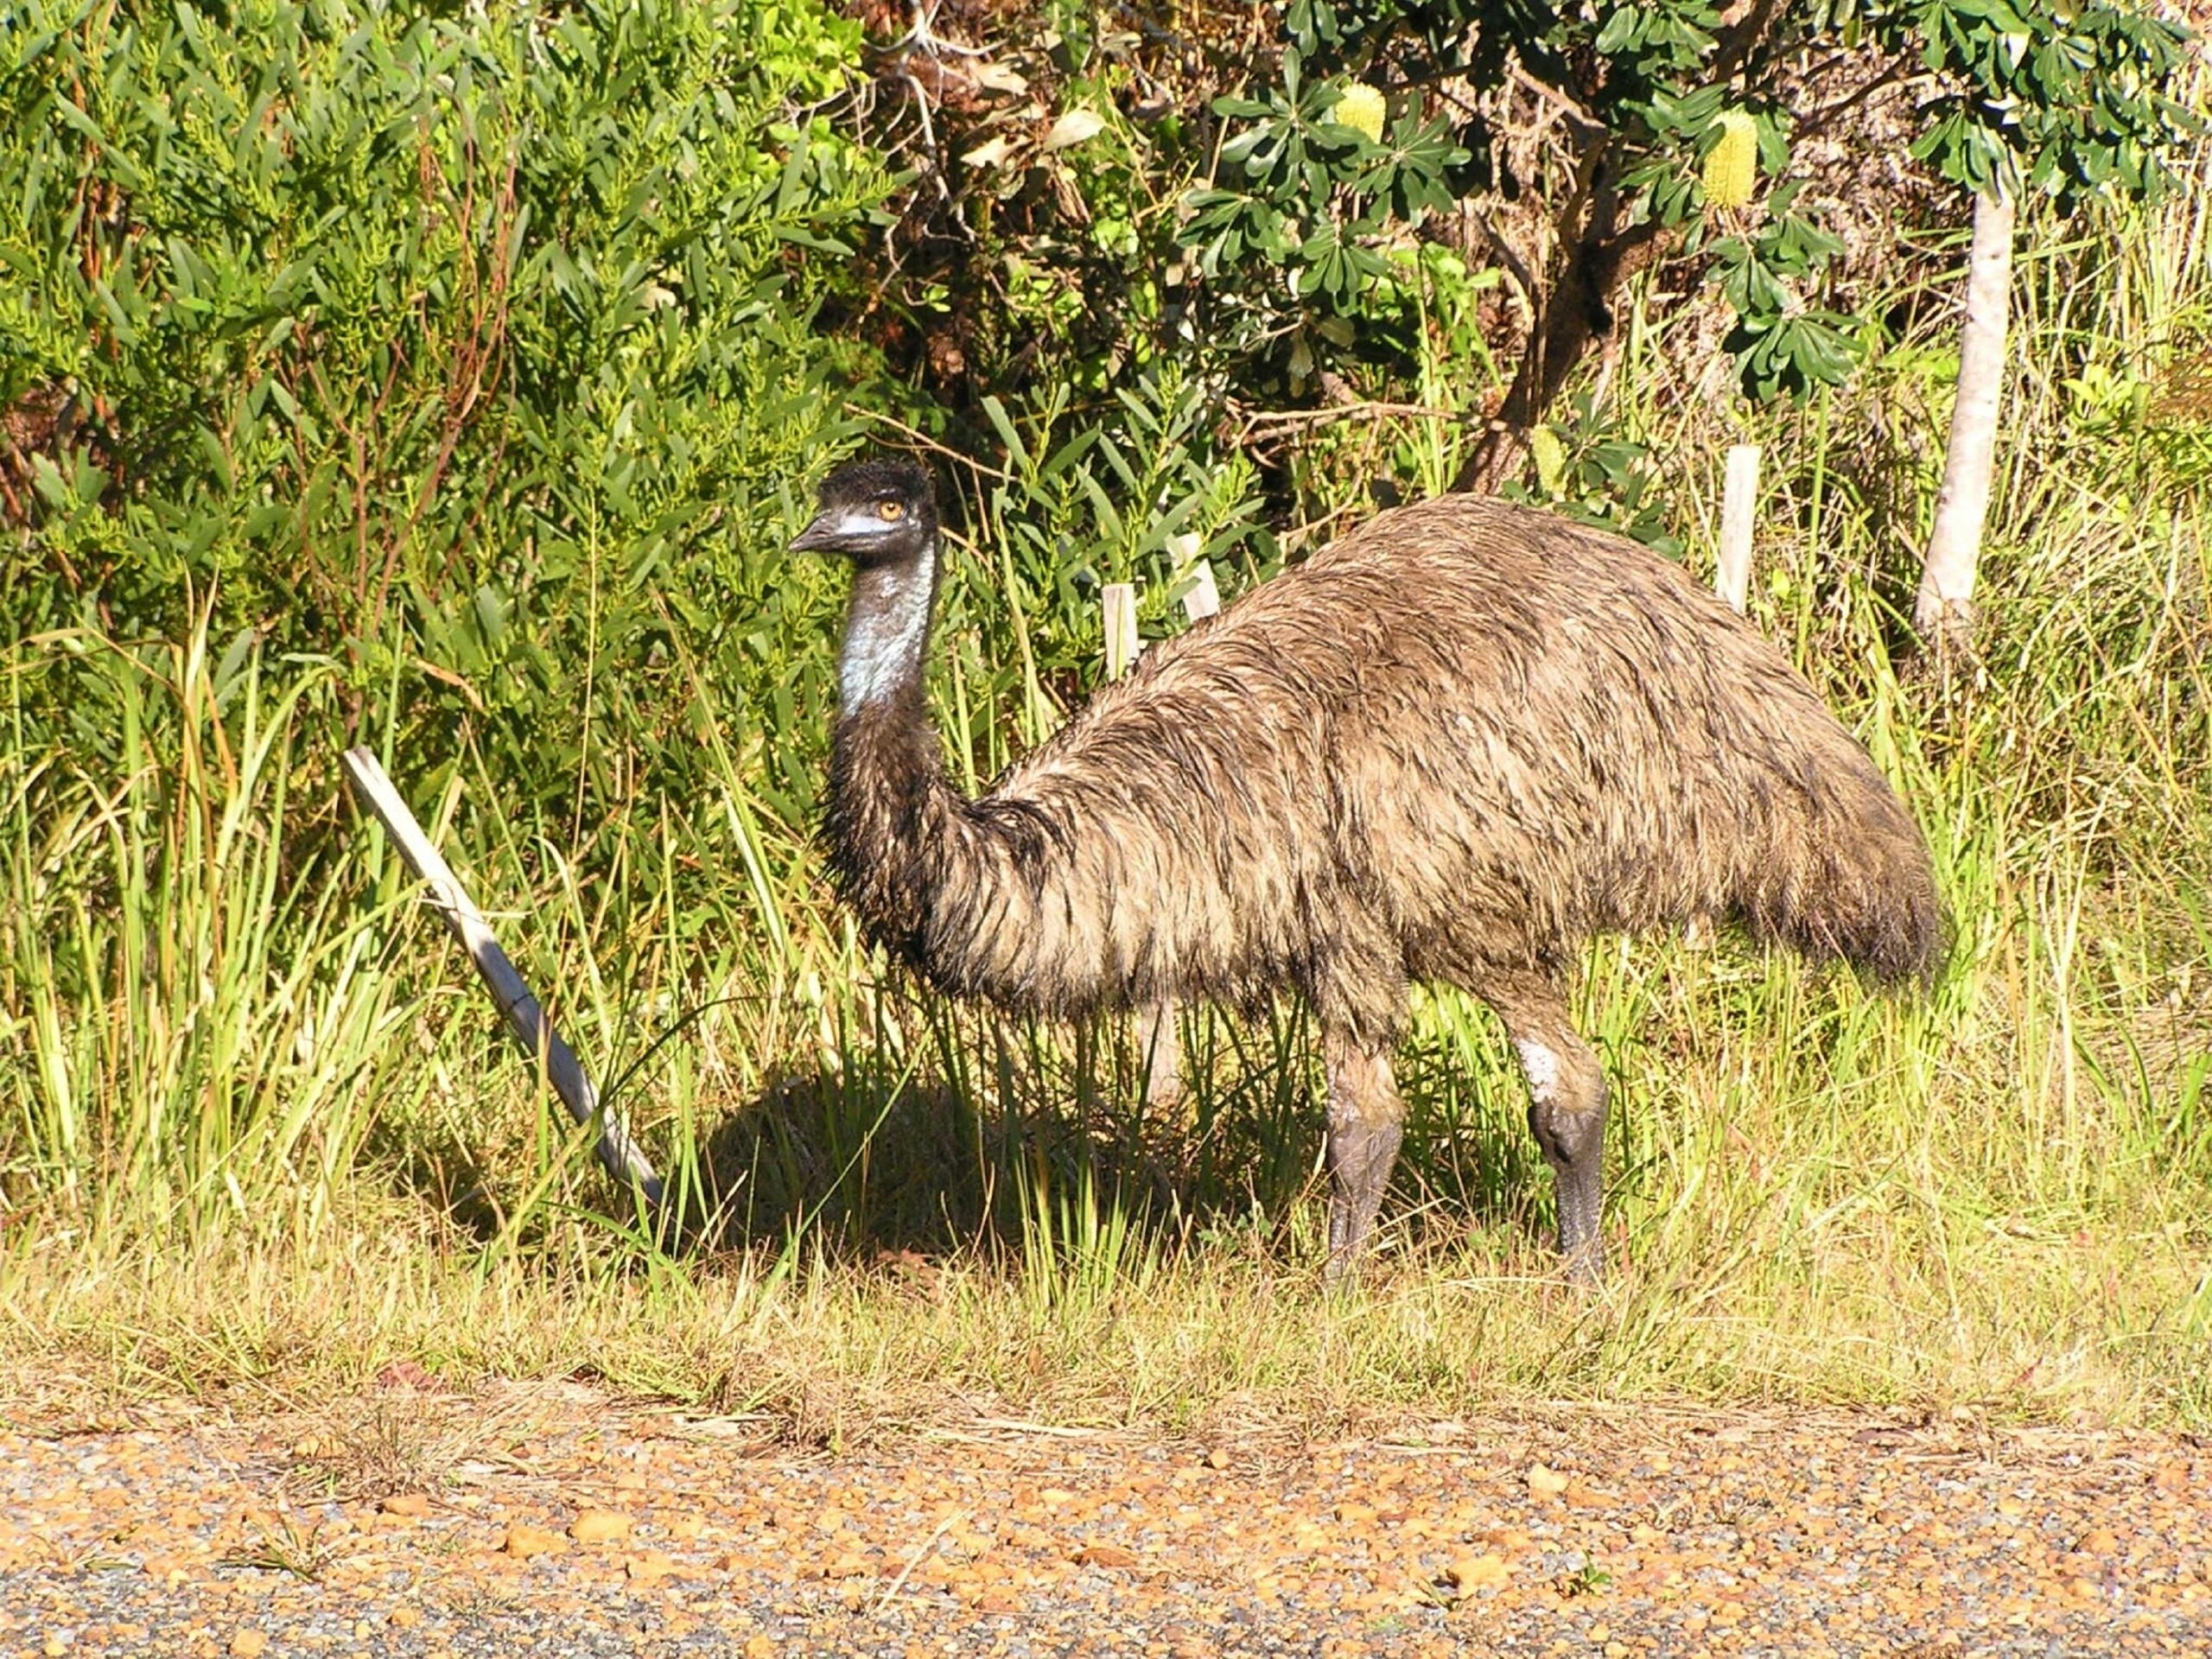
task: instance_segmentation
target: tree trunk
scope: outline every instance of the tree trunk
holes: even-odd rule
[[[1915,610],[1915,626],[1923,643],[1933,646],[1941,660],[1971,646],[1974,620],[1973,598],[1980,543],[1990,494],[2007,330],[2014,207],[2010,195],[1994,189],[1976,195],[1959,377],[1942,483],[1938,495]]]
[[[1562,270],[1540,298],[1526,350],[1500,410],[1467,457],[1453,486],[1458,491],[1491,494],[1515,473],[1528,451],[1529,435],[1603,323],[1610,324],[1593,272],[1599,249],[1586,243],[1571,251]]]
[[[1614,327],[1613,302],[1621,287],[1670,245],[1672,233],[1650,221],[1617,230],[1618,204],[1608,189],[1598,190],[1586,233],[1567,248],[1544,293],[1532,298],[1536,307],[1527,348],[1498,413],[1470,453],[1454,481],[1454,490],[1491,494],[1511,476],[1527,454],[1529,433],[1539,423],[1593,340],[1611,338]]]

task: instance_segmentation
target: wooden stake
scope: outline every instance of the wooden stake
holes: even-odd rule
[[[1182,603],[1187,616],[1193,622],[1217,613],[1221,607],[1217,588],[1209,560],[1198,559],[1191,570],[1192,585],[1183,596]]]
[[[1134,583],[1106,583],[1101,594],[1103,618],[1105,671],[1108,679],[1117,679],[1129,671],[1141,650]]]
[[[1139,1025],[1139,1052],[1145,1071],[1147,1103],[1158,1108],[1178,1102],[1182,1093],[1177,1004],[1171,1000],[1143,1011]],[[1200,538],[1192,534],[1185,556],[1193,557],[1189,571],[1190,583],[1181,600],[1187,618],[1193,622],[1217,614],[1221,608],[1218,589],[1209,560],[1194,556]]]
[[[1757,510],[1760,450],[1757,444],[1732,445],[1726,456],[1722,518],[1714,579],[1715,592],[1739,615],[1746,611]],[[1700,951],[1712,944],[1715,931],[1712,918],[1701,912],[1688,917],[1680,936],[1685,949]]]
[[[1162,1108],[1179,1101],[1182,1093],[1179,1026],[1179,1006],[1173,1000],[1166,1000],[1139,1011],[1138,1057],[1147,1105]]]
[[[619,1113],[601,1110],[595,1090],[570,1047],[552,1030],[537,1002],[495,938],[487,922],[370,751],[357,747],[344,753],[343,765],[363,802],[390,834],[406,861],[428,888],[428,898],[466,950],[512,1033],[536,1061],[578,1125],[598,1125],[598,1160],[619,1184],[633,1185],[656,1209],[663,1201],[663,1185],[649,1162],[634,1145]]]
[[[1714,583],[1716,592],[1740,615],[1746,610],[1757,508],[1761,449],[1755,444],[1733,445],[1727,454],[1722,521]]]

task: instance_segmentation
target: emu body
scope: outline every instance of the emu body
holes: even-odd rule
[[[974,800],[950,787],[921,691],[936,569],[937,518],[928,479],[912,467],[873,462],[825,481],[819,517],[793,546],[847,552],[858,565],[842,671],[827,835],[838,884],[872,938],[946,992],[1061,1015],[1176,997],[1251,1007],[1294,988],[1314,1008],[1327,1070],[1332,1270],[1354,1261],[1367,1239],[1398,1150],[1404,1113],[1390,1069],[1412,979],[1459,985],[1498,1012],[1529,1077],[1531,1127],[1557,1179],[1560,1243],[1573,1273],[1595,1277],[1606,1084],[1596,1056],[1569,1022],[1566,987],[1589,938],[1723,916],[1815,958],[1844,957],[1887,981],[1926,975],[1941,944],[1941,915],[1924,841],[1864,751],[1769,643],[1675,566],[1633,543],[1484,497],[1447,497],[1385,512],[1145,657]]]

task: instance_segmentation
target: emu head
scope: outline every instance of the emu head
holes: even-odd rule
[[[932,483],[924,470],[906,461],[870,461],[850,465],[830,475],[819,487],[817,517],[789,545],[792,550],[841,553],[864,568],[909,565],[922,558],[934,539],[938,524]]]

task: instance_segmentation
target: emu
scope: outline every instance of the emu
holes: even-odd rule
[[[939,564],[938,515],[930,477],[906,461],[850,464],[820,486],[817,515],[791,547],[844,555],[856,568],[842,652],[825,835],[836,882],[870,939],[945,993],[1057,1016],[1200,998],[1250,1011],[1291,988],[1313,1009],[1326,1072],[1330,1277],[1360,1257],[1401,1144],[1404,1109],[1391,1069],[1413,979],[1458,985],[1496,1010],[1527,1074],[1529,1126],[1554,1176],[1559,1248],[1573,1278],[1597,1281],[1607,1086],[1598,1057],[1570,1024],[1567,984],[1586,939],[1715,917],[1816,959],[1844,958],[1885,982],[1929,976],[1944,925],[1926,842],[1866,753],[1770,644],[1674,564],[1630,541],[1489,498],[1452,495],[1384,512],[1180,636],[1159,644],[975,799],[950,786],[922,689]]]

